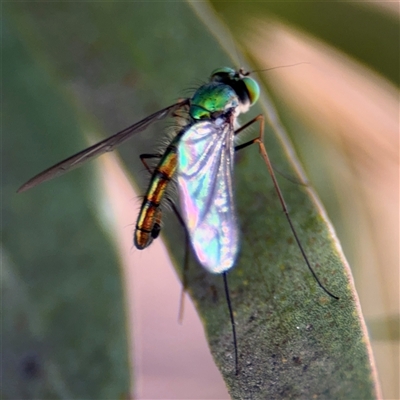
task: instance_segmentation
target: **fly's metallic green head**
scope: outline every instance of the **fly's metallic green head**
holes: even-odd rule
[[[210,81],[222,83],[230,86],[234,89],[242,105],[246,106],[252,106],[258,100],[260,93],[260,89],[258,83],[253,79],[248,76],[250,74],[245,72],[241,69],[237,71],[231,68],[227,67],[223,67],[214,70],[211,75]]]

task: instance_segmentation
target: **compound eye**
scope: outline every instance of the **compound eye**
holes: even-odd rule
[[[227,67],[222,67],[212,71],[210,80],[213,81],[219,82],[225,80],[226,78],[230,78],[232,79],[235,75],[235,70],[231,68]]]
[[[250,103],[252,106],[257,101],[260,95],[260,88],[257,82],[253,79],[249,77],[243,77],[242,79],[248,92]]]

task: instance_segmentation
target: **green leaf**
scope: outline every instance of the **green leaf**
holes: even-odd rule
[[[85,145],[76,112],[58,81],[29,54],[26,44],[17,37],[9,19],[2,25],[3,85],[3,131],[2,230],[3,259],[2,268],[3,342],[2,367],[3,374],[2,395],[5,399],[28,398],[116,398],[130,391],[123,295],[115,252],[109,238],[92,213],[92,201],[85,191],[85,183],[90,176],[88,168],[56,182],[54,186],[20,195],[15,190],[27,177],[65,154]]]
[[[93,195],[86,185],[90,171],[83,169],[23,195],[12,195],[24,179],[83,147],[82,126],[94,116],[104,132],[114,132],[173,102],[192,81],[206,79],[213,68],[234,64],[216,39],[186,4],[167,3],[15,3],[6,7],[10,29],[4,36],[7,54],[6,109],[6,148],[15,149],[5,160],[7,174],[5,212],[11,220],[5,226],[4,245],[12,258],[15,270],[29,290],[39,322],[41,340],[60,351],[52,353],[71,398],[116,398],[127,392],[128,371],[122,319],[122,291],[111,246],[107,244],[96,219],[90,218]],[[190,293],[202,318],[212,353],[234,399],[291,398],[375,398],[377,390],[365,329],[349,270],[322,208],[311,189],[279,177],[279,182],[301,241],[316,272],[326,287],[341,298],[337,301],[329,298],[316,284],[306,266],[283,214],[269,175],[256,146],[238,153],[235,174],[235,188],[241,236],[241,250],[237,265],[228,275],[237,332],[240,374],[235,376],[231,327],[221,277],[209,274],[192,259],[187,279]],[[261,112],[267,115],[266,146],[274,166],[299,180],[303,179],[282,128],[274,116],[272,107],[265,95],[260,109],[254,109],[244,121]],[[122,148],[120,153],[135,177],[144,185],[139,153],[151,152],[151,146],[160,135],[161,126],[157,125]],[[183,232],[176,220],[166,215],[163,234],[181,273],[184,251]],[[66,397],[64,392],[42,390],[40,397]],[[116,374],[107,380],[102,376],[111,370]],[[109,366],[110,357],[120,368]],[[94,321],[82,321],[92,314]],[[57,388],[57,382],[45,383]],[[16,396],[9,388],[8,397]],[[256,128],[248,137],[256,135]],[[43,353],[44,360],[51,356]]]

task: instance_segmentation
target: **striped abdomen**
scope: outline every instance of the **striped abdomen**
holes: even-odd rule
[[[181,131],[173,140],[167,148],[152,175],[150,183],[142,204],[137,221],[136,228],[134,235],[134,244],[139,249],[143,249],[150,245],[152,241],[159,235],[161,227],[161,219],[162,213],[159,207],[166,190],[167,186],[171,180],[177,168],[177,149],[176,145],[183,133]]]

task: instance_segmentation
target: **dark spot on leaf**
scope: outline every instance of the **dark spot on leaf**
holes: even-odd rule
[[[20,370],[21,374],[24,379],[34,379],[38,378],[41,372],[41,365],[39,356],[36,354],[28,354],[23,357],[20,363]]]
[[[294,363],[299,365],[302,364],[301,358],[297,356],[293,356],[292,359],[294,362]]]
[[[313,330],[313,325],[312,324],[308,324],[306,327],[306,331],[310,331]]]
[[[213,302],[213,303],[217,303],[218,301],[218,293],[217,289],[215,285],[211,285],[209,288],[211,294],[211,298]]]

